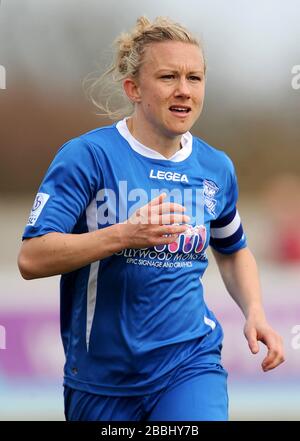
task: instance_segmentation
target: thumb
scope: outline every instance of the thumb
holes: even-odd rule
[[[245,332],[245,336],[248,342],[248,345],[252,353],[255,354],[259,352],[259,347],[257,339],[257,334],[255,329],[253,328],[250,330]]]

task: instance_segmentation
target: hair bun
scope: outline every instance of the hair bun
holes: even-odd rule
[[[144,32],[146,28],[150,26],[151,24],[150,20],[145,16],[142,16],[138,18],[136,22],[136,28],[137,32]]]
[[[132,46],[132,38],[130,34],[128,33],[123,33],[117,38],[115,42],[118,47],[118,49],[124,53],[125,53],[131,50]]]

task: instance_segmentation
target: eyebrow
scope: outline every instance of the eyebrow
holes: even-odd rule
[[[178,69],[170,68],[165,67],[167,68],[162,68],[156,71],[157,74],[165,72],[169,72],[176,73],[178,72]],[[198,70],[192,70],[188,71],[188,74],[204,74],[204,70],[202,69]]]

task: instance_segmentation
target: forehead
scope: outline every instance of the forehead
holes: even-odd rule
[[[162,42],[151,43],[145,50],[143,57],[143,66],[146,71],[154,71],[164,69],[170,69],[195,71],[204,70],[204,58],[201,50],[197,45],[189,43],[173,41],[166,41]]]

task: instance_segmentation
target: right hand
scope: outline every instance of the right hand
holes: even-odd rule
[[[187,225],[177,225],[181,223],[189,222],[190,218],[184,214],[185,207],[177,203],[163,202],[167,193],[163,193],[149,202],[149,203],[135,211],[131,217],[122,224],[122,237],[124,244],[124,248],[143,248],[152,247],[158,245],[169,244],[175,241],[181,233],[187,229]],[[182,214],[175,214],[175,212],[181,212]]]

